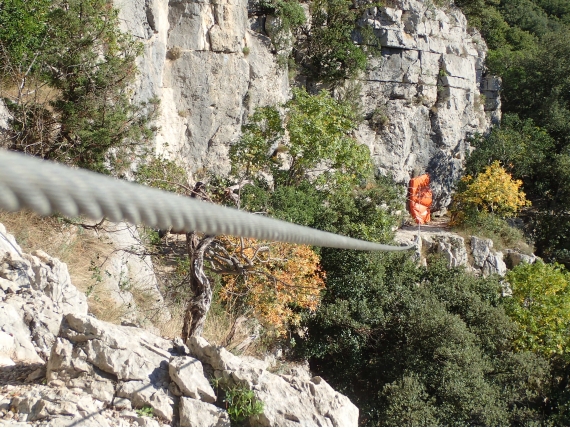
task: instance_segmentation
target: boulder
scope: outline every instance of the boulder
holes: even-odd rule
[[[489,239],[483,239],[473,236],[471,238],[471,249],[473,260],[473,266],[481,271],[484,276],[495,274],[502,276],[506,275],[507,268],[505,263],[503,260],[503,256],[502,252],[493,251],[493,242]]]
[[[176,383],[180,390],[185,396],[210,403],[214,403],[216,399],[215,393],[209,382],[204,375],[203,368],[201,362],[194,358],[186,356],[172,357],[169,364],[169,373],[172,380]]]
[[[226,411],[211,404],[190,398],[182,397],[180,400],[180,426],[191,427],[227,427],[231,426],[229,417]]]
[[[532,264],[536,262],[537,258],[534,254],[528,255],[516,250],[508,249],[506,251],[506,261],[508,268],[512,269],[522,263]]]

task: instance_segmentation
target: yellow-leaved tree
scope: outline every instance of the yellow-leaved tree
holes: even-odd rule
[[[300,313],[296,309],[316,310],[320,300],[320,294],[325,285],[324,274],[320,268],[318,255],[308,246],[276,242],[261,242],[257,240],[224,236],[217,239],[217,249],[205,258],[212,263],[212,271],[223,274],[223,284],[220,294],[221,300],[248,308],[249,312],[262,323],[267,330],[277,336],[285,334],[288,325],[297,325],[300,320]]]
[[[500,165],[499,161],[495,161],[474,178],[470,175],[463,177],[460,181],[458,190],[454,197],[451,210],[452,214],[452,221],[456,223],[460,223],[464,216],[471,211],[481,211],[493,213],[501,217],[513,217],[522,207],[531,205],[527,199],[525,193],[521,190],[522,180],[514,180],[511,175]]]

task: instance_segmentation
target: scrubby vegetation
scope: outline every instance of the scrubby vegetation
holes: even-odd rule
[[[133,83],[137,72],[134,59],[141,53],[142,45],[131,36],[119,30],[118,12],[109,0],[71,0],[67,1],[23,0],[3,0],[0,4],[0,95],[11,113],[11,132],[0,137],[0,147],[26,152],[33,155],[103,172],[121,173],[128,169],[135,151],[152,133],[149,122],[156,110],[156,100],[140,105],[132,103],[129,85]]]
[[[179,321],[175,335],[209,334],[206,313],[219,315],[218,329],[228,333],[217,342],[227,346],[239,320],[251,318],[266,348],[281,346],[288,356],[308,359],[312,369],[358,405],[364,425],[562,425],[570,423],[570,275],[562,264],[570,265],[570,76],[570,5],[558,0],[457,0],[472,25],[480,29],[489,47],[488,67],[503,78],[503,121],[487,135],[475,135],[470,143],[477,149],[470,156],[452,208],[455,222],[512,249],[532,239],[545,262],[515,267],[502,282],[498,277],[478,278],[463,269],[448,269],[440,259],[430,259],[427,266],[417,266],[407,254],[377,254],[190,234],[170,244],[161,239],[162,231],[147,230],[142,233],[151,254],[166,273],[161,277],[167,299]],[[135,61],[141,47],[129,36],[118,31],[117,12],[108,0],[69,0],[65,2],[0,0],[0,79],[2,96],[13,116],[10,133],[2,138],[2,146],[100,171],[120,173],[128,166],[133,150],[150,135],[149,121],[157,105],[151,100],[144,107],[130,103],[129,85],[136,74]],[[333,99],[327,91],[312,95],[298,88],[286,105],[258,108],[244,127],[242,137],[231,149],[232,173],[229,178],[209,177],[208,188],[190,185],[186,171],[172,159],[143,157],[134,178],[140,183],[320,229],[377,242],[390,243],[405,196],[389,177],[374,176],[369,152],[352,137],[359,119],[353,104]],[[362,10],[342,0],[315,0],[310,7],[312,27],[307,29],[301,4],[293,0],[258,2],[258,12],[279,17],[272,40],[276,51],[286,51],[291,41],[291,56],[311,81],[334,85],[362,71],[375,43],[357,45],[352,39],[369,37],[356,23]],[[248,391],[227,392],[228,409],[235,409],[234,422],[241,423],[244,411],[256,413],[260,408]],[[526,236],[509,222],[516,213],[524,219]],[[371,121],[384,127],[389,119],[376,110]]]

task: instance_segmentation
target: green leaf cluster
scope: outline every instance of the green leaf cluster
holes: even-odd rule
[[[512,343],[517,334],[517,325],[508,318],[500,304],[499,283],[496,278],[477,278],[460,269],[448,269],[445,262],[435,261],[427,268],[419,268],[404,255],[362,253],[331,249],[322,249],[322,264],[327,273],[327,286],[322,305],[316,314],[306,319],[306,336],[297,339],[297,349],[310,359],[311,368],[355,402],[361,410],[361,423],[368,425],[403,426],[446,425],[520,425],[544,423],[544,399],[547,395],[550,370],[548,361],[530,351],[517,352]]]
[[[519,335],[515,343],[521,349],[525,349],[540,353],[548,357],[558,354],[570,359],[570,273],[562,266],[555,264],[547,264],[540,261],[533,264],[522,264],[509,271],[506,278],[512,289],[512,296],[506,304],[507,312],[517,323],[520,327]]]
[[[311,17],[311,33],[308,40],[306,67],[309,75],[318,81],[329,82],[337,82],[354,76],[358,72],[365,69],[367,61],[364,49],[353,41],[353,34],[356,29],[356,22],[359,17],[360,9],[352,9],[352,2],[344,0],[314,0],[311,5],[312,10]]]
[[[254,392],[248,388],[243,386],[235,386],[224,390],[226,407],[232,426],[247,426],[250,417],[253,417],[262,414],[264,406],[263,402],[256,399]]]
[[[352,108],[346,103],[337,102],[325,90],[316,95],[310,95],[303,89],[293,89],[293,98],[285,105],[286,117],[282,118],[276,107],[258,108],[244,128],[242,139],[230,148],[233,175],[248,178],[255,177],[257,173],[262,172],[271,175],[277,185],[297,185],[307,178],[323,186],[332,187],[352,186],[368,177],[372,171],[372,164],[368,147],[359,144],[350,134],[357,126]],[[284,163],[282,153],[286,155],[287,167]]]
[[[189,190],[188,183],[188,174],[185,168],[181,166],[175,161],[162,157],[152,157],[139,165],[135,173],[135,180],[141,184],[167,191],[182,194],[187,194]]]
[[[12,115],[10,132],[1,144],[7,148],[100,171],[120,173],[125,171],[132,161],[135,148],[153,134],[148,124],[156,111],[158,101],[154,100],[139,105],[132,103],[130,85],[134,82],[137,71],[135,60],[142,51],[142,45],[131,36],[119,30],[118,12],[109,0],[73,0],[52,2],[7,0],[0,4],[0,44],[3,60],[0,69],[2,93],[9,95],[4,99]],[[19,40],[16,31],[27,31],[26,35]]]

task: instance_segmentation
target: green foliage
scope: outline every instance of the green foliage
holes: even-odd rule
[[[138,183],[157,188],[166,191],[182,194],[187,194],[191,190],[188,186],[188,175],[186,169],[178,164],[174,161],[163,157],[151,157],[145,162],[139,165],[135,173],[135,178]]]
[[[558,353],[570,357],[570,273],[560,265],[554,264],[546,264],[541,261],[531,264],[522,264],[507,273],[506,279],[511,286],[513,294],[505,306],[508,314],[515,320],[520,327],[519,335],[515,343],[519,348],[540,353],[548,357]]]
[[[361,408],[361,423],[369,425],[483,425],[538,424],[543,422],[544,397],[547,392],[549,369],[545,360],[529,352],[515,352],[511,343],[518,329],[500,307],[499,286],[496,278],[478,279],[459,269],[448,269],[445,263],[434,261],[429,268],[419,268],[404,255],[384,254],[370,254],[330,249],[322,249],[322,264],[327,273],[327,286],[320,310],[306,320],[307,335],[297,340],[299,349],[303,355],[310,358],[311,368],[352,399]]]
[[[353,77],[358,71],[366,69],[366,55],[363,49],[352,41],[352,35],[356,27],[355,23],[359,16],[356,10],[351,9],[352,3],[345,0],[317,0],[312,3],[311,31],[307,53],[307,71],[316,80],[327,82],[334,82]]]
[[[368,148],[357,143],[355,139],[348,135],[356,126],[352,109],[349,105],[335,101],[327,92],[323,91],[316,95],[309,95],[304,89],[294,89],[294,97],[285,106],[288,110],[287,119],[283,120],[275,107],[258,108],[245,128],[241,140],[230,149],[230,158],[232,162],[232,172],[239,177],[254,178],[259,171],[270,174],[278,185],[296,185],[317,173],[316,183],[330,187],[352,186],[369,176],[372,170],[372,164]],[[279,153],[285,153],[289,157],[288,168],[284,168]],[[286,129],[289,138],[284,138]]]
[[[521,120],[516,114],[505,114],[499,127],[494,127],[488,136],[477,135],[469,142],[477,149],[469,155],[466,164],[466,173],[475,175],[483,171],[489,165],[498,160],[515,179],[524,179],[527,192],[528,188],[527,184],[535,183],[531,190],[537,189],[536,180],[544,181],[549,172],[544,169],[555,145],[554,141],[547,132],[535,125],[532,119]]]
[[[506,111],[518,113],[523,118],[531,117],[539,126],[544,128],[558,141],[559,147],[570,144],[570,79],[570,47],[567,42],[570,35],[570,28],[562,31],[548,33],[542,37],[539,49],[528,50],[525,55],[514,59],[511,65],[502,70],[504,103],[504,107]]]
[[[484,171],[479,174],[474,178],[469,175],[462,177],[458,190],[454,196],[452,204],[452,217],[455,223],[461,222],[465,212],[474,211],[482,211],[496,214],[502,217],[511,217],[515,215],[520,208],[531,204],[526,200],[524,192],[519,189],[523,182],[520,180],[513,180],[511,175],[505,171],[498,161],[494,161],[491,165],[487,166]]]
[[[154,417],[154,410],[152,407],[148,406],[145,406],[141,408],[136,410],[136,412],[139,416],[144,417]]]
[[[0,56],[3,60],[0,66],[0,78],[11,72],[9,68],[10,63],[19,65],[18,72],[23,73],[34,63],[36,53],[46,42],[45,36],[47,23],[46,18],[51,4],[51,0],[3,0],[0,4],[0,35],[1,47]]]
[[[275,15],[280,18],[280,31],[294,31],[306,23],[306,17],[303,9],[299,2],[292,0],[277,0],[275,3]]]
[[[258,415],[263,412],[263,402],[257,400],[253,391],[244,386],[234,386],[224,391],[225,395],[224,401],[226,404],[226,409],[231,420],[232,426],[247,426],[250,417]]]
[[[4,87],[18,87],[17,95],[5,99],[12,115],[10,135],[1,144],[8,148],[100,171],[113,171],[120,174],[130,164],[135,147],[153,134],[147,125],[156,110],[157,102],[153,99],[147,104],[131,104],[129,87],[136,75],[135,59],[142,51],[142,45],[131,36],[119,31],[118,12],[108,0],[70,0],[64,3],[52,3],[49,8],[41,7],[43,3],[35,1],[22,9],[25,13],[14,14],[0,19],[8,20],[9,30],[1,34],[0,44],[4,54],[2,72]],[[14,39],[14,29],[31,27],[31,33],[18,44]],[[3,13],[5,5],[14,6],[17,2],[2,3]],[[112,156],[108,156],[112,148]]]

